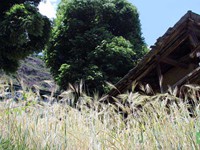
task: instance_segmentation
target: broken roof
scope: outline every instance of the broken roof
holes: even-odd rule
[[[116,88],[111,89],[111,91],[107,95],[116,97],[115,96],[128,90],[131,86],[134,81],[138,81],[144,77],[151,71],[155,68],[157,64],[157,60],[158,56],[166,56],[170,54],[173,50],[177,48],[177,45],[180,45],[180,43],[184,42],[186,38],[193,33],[194,26],[197,26],[199,30],[198,31],[200,34],[200,15],[196,14],[191,11],[188,11],[173,27],[169,28],[165,34],[161,37],[156,40],[158,41],[154,44],[156,45],[151,46],[151,49],[148,54],[146,54],[143,58],[138,64],[138,65],[129,71],[115,86]],[[195,57],[193,55],[195,55],[195,51],[199,51],[200,47],[199,43],[192,39],[190,41],[194,48],[195,48],[191,54],[191,57]],[[199,69],[198,72],[199,74]]]

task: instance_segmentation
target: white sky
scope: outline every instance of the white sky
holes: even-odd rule
[[[58,0],[44,0],[44,1],[40,3],[38,7],[41,14],[45,15],[46,16],[51,19],[56,17],[56,13],[57,3]]]

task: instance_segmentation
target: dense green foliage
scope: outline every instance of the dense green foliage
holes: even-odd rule
[[[50,22],[48,18],[41,15],[36,7],[41,0],[12,0],[7,1],[3,0],[0,0],[0,68],[7,72],[12,72],[16,71],[19,65],[19,60],[23,59],[32,53],[41,51],[44,47],[49,38],[50,26]]]
[[[145,53],[145,45],[141,33],[140,23],[137,10],[136,8],[125,0],[70,0],[72,1],[62,0],[59,6],[51,38],[45,54],[47,65],[49,66],[54,77],[61,87],[65,89],[68,85],[68,83],[75,83],[83,79],[90,90],[98,89],[98,91],[102,91],[105,81],[115,83],[120,78],[124,76],[137,62]]]

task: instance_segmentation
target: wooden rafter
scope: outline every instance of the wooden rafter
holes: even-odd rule
[[[188,65],[185,64],[181,62],[179,62],[170,58],[165,57],[160,59],[157,61],[161,62],[177,67],[184,68],[188,68]]]
[[[200,52],[200,44],[195,48],[193,49],[191,54],[190,55],[191,59],[192,58],[196,57],[196,53],[199,52]]]
[[[193,76],[198,76],[200,72],[200,67],[197,67],[197,68],[192,71],[192,72],[188,74],[184,77],[182,78],[178,81],[171,87],[175,88],[173,87],[179,86],[184,84],[188,81],[193,79],[195,77]]]
[[[165,52],[164,53],[163,55],[162,53],[162,57],[164,57],[168,56],[171,52],[177,48],[183,43],[187,40],[185,39],[188,39],[188,35],[186,34],[182,34],[184,35],[180,36],[175,40],[176,39],[171,39],[171,43],[170,43],[165,46],[167,47],[160,50]]]
[[[200,32],[199,27],[194,27],[194,24],[193,26],[189,26],[188,29],[190,31],[192,31],[197,34],[200,34]]]
[[[152,54],[150,53],[144,57],[142,61],[126,75],[114,86],[116,86],[118,90],[114,89],[110,90],[108,94],[114,96],[118,95],[120,90],[120,93],[122,93],[128,89],[129,88],[130,88],[133,81],[137,81],[136,82],[140,80],[148,74],[152,69],[156,68],[157,62],[153,57],[154,55],[155,57],[157,52],[156,50],[152,50]],[[166,57],[167,56],[175,49],[183,43],[188,37],[188,35],[181,32],[183,30],[177,29],[173,34],[172,36],[174,37],[178,36],[178,38],[176,38],[176,40],[170,38],[172,41],[169,42],[169,39],[167,39],[167,43],[169,43],[165,46],[161,46],[164,47],[158,51],[161,53],[162,57]],[[180,32],[178,32],[176,31],[180,30]],[[151,60],[149,57],[150,54]],[[131,78],[131,82],[130,80]],[[148,61],[149,60],[151,61]]]
[[[163,78],[162,73],[159,62],[162,62],[178,67],[186,68],[188,66],[185,64],[181,62],[187,62],[191,60],[191,56],[193,51],[194,52],[194,56],[196,56],[197,52],[200,52],[200,42],[197,36],[200,32],[200,27],[199,29],[200,21],[200,15],[194,13],[190,11],[185,15],[171,28],[161,37],[159,38],[158,39],[154,46],[150,47],[153,49],[139,62],[139,64],[131,70],[116,84],[115,85],[116,89],[114,88],[107,94],[110,96],[116,96],[120,93],[122,93],[128,89],[131,85],[133,81],[140,81],[147,76],[148,79],[148,75],[153,69],[157,69],[157,73],[159,78],[159,83],[161,91],[162,92],[163,91],[162,86],[162,82]],[[178,60],[174,60],[168,56],[182,44],[188,40],[190,40],[191,44],[191,54],[188,54]],[[159,61],[158,62],[157,55],[158,55],[163,58]]]
[[[195,48],[199,45],[200,41],[199,41],[195,32],[194,31],[190,31],[189,40],[190,38],[191,45]]]

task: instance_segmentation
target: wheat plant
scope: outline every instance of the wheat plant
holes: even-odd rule
[[[101,102],[101,98],[96,95],[92,97],[88,96],[82,91],[75,107],[71,107],[66,101],[73,100],[73,91],[69,90],[61,94],[62,100],[54,103],[38,101],[38,95],[30,91],[21,91],[22,97],[15,101],[12,96],[8,98],[4,97],[5,92],[6,82],[2,82],[0,88],[1,95],[0,108],[0,149],[33,150],[44,150],[48,149],[63,150],[123,150],[136,150],[145,149],[149,150],[160,149],[200,149],[199,145],[198,136],[200,128],[199,87],[195,86],[187,85],[182,88],[182,95],[177,96],[178,91],[170,90],[165,94],[156,94],[152,96],[143,95],[133,91],[119,96],[115,98],[116,104],[105,104]],[[126,118],[116,110],[122,110],[128,114]]]

